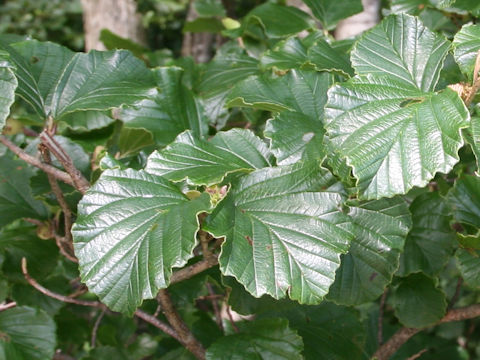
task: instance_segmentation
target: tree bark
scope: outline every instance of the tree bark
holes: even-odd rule
[[[335,38],[339,40],[349,38],[357,35],[374,26],[379,22],[380,0],[362,0],[364,11],[360,13],[343,20],[339,23],[335,31]]]
[[[144,29],[141,25],[141,17],[136,11],[136,5],[135,0],[81,0],[83,10],[83,14],[85,37],[85,50],[88,51],[93,49],[100,50],[106,50],[103,44],[99,39],[100,31],[105,28],[119,36],[130,39],[145,46],[146,41]]]

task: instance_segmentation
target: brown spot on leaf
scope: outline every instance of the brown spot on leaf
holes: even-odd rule
[[[375,272],[373,273],[372,273],[369,279],[371,281],[373,281],[378,275],[379,274]]]
[[[246,235],[245,238],[251,247],[252,245],[253,247],[253,242],[250,236]]]

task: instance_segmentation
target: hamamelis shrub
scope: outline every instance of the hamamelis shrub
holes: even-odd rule
[[[360,0],[304,0],[311,14],[270,1],[256,7],[238,22],[226,18],[220,1],[197,1],[206,22],[216,21],[226,42],[208,64],[195,64],[190,58],[173,59],[168,66],[152,68],[126,50],[78,53],[56,44],[11,36],[0,36],[0,199],[0,360],[61,359],[374,359],[471,359],[480,357],[479,325],[480,255],[480,116],[477,93],[480,86],[480,25],[475,25],[480,8],[476,0],[392,0],[378,25],[354,39],[337,41],[331,35],[339,21],[362,10]]]

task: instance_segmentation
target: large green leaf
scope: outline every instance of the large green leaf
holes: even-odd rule
[[[362,1],[360,0],[338,0],[334,1],[330,0],[302,0],[306,5],[310,7],[314,16],[322,23],[323,28],[330,30],[334,28],[339,21],[362,11],[363,10]]]
[[[405,327],[422,328],[434,324],[440,320],[445,314],[447,306],[445,295],[440,289],[436,287],[434,280],[421,273],[416,273],[401,279],[400,283],[393,294],[392,303],[397,318]]]
[[[248,14],[245,21],[248,22],[257,21],[262,27],[268,37],[276,38],[289,36],[310,28],[313,28],[313,22],[309,15],[297,8],[292,6],[284,6],[269,2],[256,7]]]
[[[95,185],[91,187],[78,205],[78,218],[72,230],[74,241],[75,253],[79,260],[81,277],[92,292],[99,296],[100,300],[113,309],[131,314],[144,299],[155,297],[159,289],[167,287],[173,267],[182,267],[191,256],[196,243],[195,235],[198,229],[197,214],[210,208],[209,196],[205,194],[191,202],[178,188],[161,177],[144,172],[129,169],[124,171],[116,170],[106,170]]]
[[[459,66],[462,72],[466,75],[469,80],[472,80],[474,75],[474,69],[477,56],[480,49],[480,25],[468,24],[463,26],[461,30],[455,34],[453,42],[455,59]]]
[[[208,349],[206,355],[206,360],[231,360],[282,359],[289,360],[302,359],[301,352],[303,349],[303,343],[302,339],[296,332],[288,327],[288,321],[284,319],[263,319],[245,323],[241,325],[241,332],[237,334],[222,337],[211,345]]]
[[[261,169],[241,178],[207,220],[205,228],[217,237],[226,236],[219,261],[222,274],[234,276],[251,293],[257,297],[267,293],[277,299],[285,297],[286,293],[293,299],[303,303],[319,303],[332,283],[337,269],[340,264],[340,254],[345,253],[352,238],[350,220],[342,211],[342,196],[333,192],[314,192],[327,185],[331,178],[325,171],[316,166],[299,164],[281,167]]]
[[[228,114],[225,108],[226,99],[232,87],[240,81],[251,75],[259,74],[258,60],[247,55],[244,50],[231,44],[225,44],[217,53],[214,59],[206,66],[201,74],[198,90],[204,102],[205,110],[212,124],[215,124],[217,128],[221,128],[225,124]]]
[[[19,218],[29,218],[44,219],[47,215],[46,209],[42,203],[33,198],[30,187],[30,178],[34,175],[34,171],[23,161],[15,160],[9,155],[0,156],[0,214],[0,228]]]
[[[11,65],[7,60],[6,54],[0,49],[0,132],[4,126],[10,111],[10,107],[13,103],[15,99],[15,90],[17,87],[18,83],[14,73],[14,70]]]
[[[469,131],[466,132],[466,136],[465,137],[471,147],[476,159],[477,166],[480,170],[480,117],[476,116],[472,116],[471,118],[471,122]]]
[[[356,237],[352,240],[348,254],[342,255],[341,265],[336,274],[335,281],[330,290],[328,298],[340,304],[351,305],[359,304],[374,300],[382,294],[385,288],[391,281],[394,273],[398,266],[400,254],[403,248],[406,236],[411,226],[411,217],[405,201],[397,197],[392,199],[384,199],[351,204],[349,214],[354,224],[354,232]]]
[[[88,54],[72,52],[66,48],[49,42],[45,43],[31,40],[10,45],[0,44],[0,48],[6,49],[17,68],[17,75],[19,83],[17,93],[33,106],[37,113],[43,117],[51,116],[58,120],[64,115],[77,111],[92,110],[105,110],[125,104],[131,104],[154,94],[156,90],[152,75],[143,62],[127,51],[112,51],[106,52],[92,51]]]
[[[134,106],[122,109],[118,117],[124,121],[127,127],[147,129],[153,133],[156,141],[160,145],[164,146],[174,140],[177,135],[185,130],[190,129],[196,137],[205,137],[208,133],[208,119],[200,102],[194,95],[192,91],[185,86],[182,82],[184,72],[181,68],[175,67],[162,67],[154,70],[157,83],[160,90],[157,96],[153,99],[145,99]]]
[[[323,145],[323,139],[324,131],[323,126],[324,106],[327,99],[327,91],[333,82],[333,75],[326,73],[294,69],[284,76],[275,78],[265,75],[260,77],[253,76],[238,84],[232,91],[229,96],[228,106],[244,106],[282,113],[267,122],[265,135],[272,139],[271,148],[278,160],[279,164],[290,164],[301,158],[304,153],[316,154],[318,158],[322,158],[326,152]]]
[[[198,185],[211,185],[219,183],[229,173],[241,171],[247,172],[272,165],[274,161],[264,142],[248,130],[238,129],[232,129],[227,132],[219,132],[210,142],[194,138],[190,130],[180,134],[174,142],[163,150],[154,152],[148,159],[146,170],[153,174],[159,175],[174,181],[178,181],[188,178],[189,182]]]
[[[368,76],[354,77],[349,82],[331,87],[326,108],[327,131],[331,141],[340,154],[347,159],[347,163],[352,166],[354,175],[365,198],[371,199],[407,193],[413,186],[423,187],[439,172],[447,173],[459,159],[458,152],[464,141],[459,130],[468,126],[469,114],[459,96],[449,89],[439,93],[424,93],[410,85],[387,76]]]
[[[412,214],[413,224],[412,229],[408,235],[403,253],[400,260],[400,267],[397,274],[402,276],[421,271],[428,275],[434,276],[438,274],[452,255],[454,244],[455,246],[455,235],[450,225],[451,215],[451,209],[446,199],[436,192],[421,195],[414,200],[410,206],[410,210]]]
[[[324,302],[317,306],[299,306],[292,303],[284,305],[282,302],[276,301],[275,303],[271,302],[269,307],[257,315],[260,317],[283,317],[288,319],[291,328],[297,330],[299,335],[303,338],[304,345],[304,349],[303,353],[306,360],[330,360],[335,359],[364,360],[368,359],[364,346],[365,334],[364,326],[360,320],[357,312],[351,307],[339,306],[329,302]]]
[[[450,47],[450,42],[443,37],[427,29],[418,18],[405,14],[389,16],[371,30],[365,33],[355,45],[351,55],[351,60],[357,74],[362,75],[385,75],[392,79],[408,84],[412,88],[417,88],[425,92],[432,91],[437,83],[444,60]]]
[[[392,13],[406,13],[414,15],[418,15],[425,7],[425,5],[430,5],[430,0],[391,0],[391,9]]]
[[[52,318],[42,311],[28,307],[19,307],[0,312],[0,360],[49,360],[53,358],[56,342],[56,328],[55,323]]]
[[[476,176],[465,175],[455,182],[455,186],[449,193],[449,200],[453,208],[454,216],[455,220],[460,223],[480,228],[480,197],[477,195],[480,194],[480,178]]]

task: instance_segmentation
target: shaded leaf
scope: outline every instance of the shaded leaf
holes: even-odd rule
[[[401,323],[406,327],[421,328],[437,323],[445,314],[447,305],[445,295],[440,289],[436,287],[434,280],[421,273],[416,273],[401,279],[400,283],[393,294],[392,303],[396,316]]]
[[[41,202],[34,199],[31,192],[30,185],[30,178],[34,175],[34,171],[24,162],[19,160],[15,160],[9,155],[0,156],[0,214],[0,228],[19,218],[28,218],[45,219],[47,216],[47,211],[45,207]]]
[[[118,144],[118,148],[119,154],[118,158],[123,158],[137,154],[139,152],[146,147],[154,145],[153,136],[151,132],[145,129],[137,128],[123,128],[120,134]]]
[[[455,234],[450,226],[451,214],[451,209],[445,198],[436,192],[422,194],[414,200],[410,206],[410,210],[412,214],[413,226],[406,240],[404,251],[401,257],[399,269],[397,275],[404,276],[413,273],[421,271],[430,276],[435,276],[440,272],[452,255],[453,250],[455,243]]]
[[[149,157],[146,168],[149,173],[159,175],[174,181],[179,181],[187,178],[192,184],[201,185],[213,185],[221,182],[228,173],[242,171],[249,172],[255,169],[271,166],[273,162],[272,157],[263,141],[257,137],[249,130],[237,129],[232,129],[227,132],[219,132],[211,141],[207,141],[195,139],[189,131],[180,134],[174,142],[161,151],[156,151]]]
[[[448,198],[450,203],[453,208],[454,219],[458,222],[480,228],[480,199],[478,195],[480,192],[480,178],[476,176],[464,175],[454,183],[456,184],[449,193],[449,197]]]
[[[266,293],[277,299],[282,298],[288,293],[289,297],[302,303],[319,303],[327,292],[334,278],[335,272],[340,263],[340,254],[346,252],[352,236],[350,232],[351,225],[349,219],[341,210],[343,200],[341,194],[330,192],[312,192],[326,185],[321,183],[330,180],[332,175],[326,175],[326,171],[316,167],[299,163],[294,165],[258,170],[241,178],[207,220],[204,228],[217,237],[226,236],[219,261],[222,274],[234,276],[251,293],[257,298]]]
[[[459,269],[462,277],[466,284],[470,287],[476,289],[480,288],[480,272],[478,271],[480,264],[480,257],[478,251],[461,248],[457,250],[455,255],[457,266]],[[478,242],[478,235],[476,238]]]
[[[56,342],[56,337],[55,333],[56,329],[55,323],[52,318],[42,311],[28,307],[17,307],[0,312],[0,358],[7,360],[43,360],[52,359],[54,354]]]
[[[352,240],[348,254],[342,255],[341,265],[336,274],[335,280],[329,292],[328,299],[340,304],[349,305],[355,305],[374,300],[382,294],[385,288],[391,281],[394,273],[398,266],[400,254],[403,249],[405,239],[412,223],[411,217],[404,199],[398,198],[384,199],[350,204],[349,216],[353,219],[355,238]]]
[[[100,129],[104,128],[115,122],[111,115],[107,112],[95,111],[80,111],[78,112],[71,113],[62,117],[61,126],[67,127],[77,132],[86,132]]]
[[[106,304],[114,310],[131,314],[144,299],[155,297],[159,289],[167,287],[173,267],[182,267],[191,256],[196,242],[195,235],[198,229],[197,214],[210,208],[209,196],[205,194],[195,200],[191,201],[176,187],[163,178],[148,173],[128,169],[124,171],[118,170],[106,170],[93,187],[91,187],[78,205],[78,217],[73,229],[75,253],[79,260],[81,278],[95,294]]]
[[[272,38],[285,37],[296,34],[302,31],[313,27],[313,22],[308,14],[293,6],[284,6],[269,2],[256,7],[248,14],[245,21],[247,22],[256,21],[261,25],[267,36]]]
[[[328,0],[303,0],[304,3],[311,9],[313,14],[322,24],[323,28],[330,30],[334,28],[339,21],[362,11],[363,9],[361,0],[338,0],[334,1]]]
[[[294,331],[288,327],[288,321],[284,319],[262,319],[242,324],[240,333],[222,337],[211,345],[207,350],[206,359],[210,360],[259,359],[302,359],[301,352],[303,348],[302,338]]]

